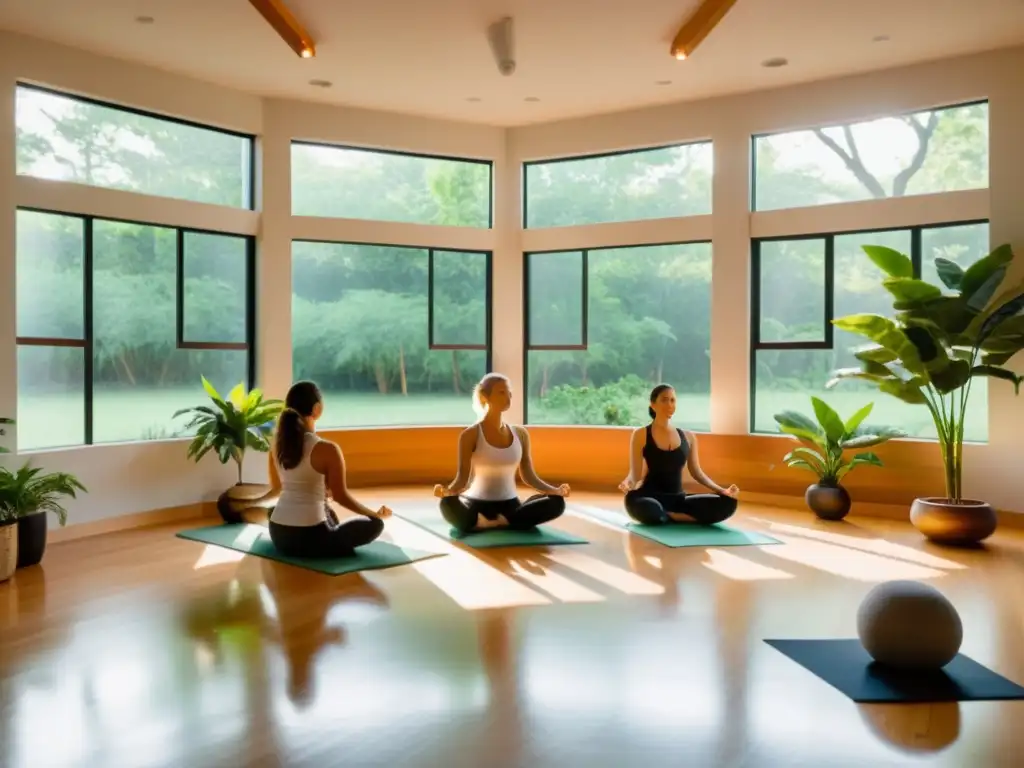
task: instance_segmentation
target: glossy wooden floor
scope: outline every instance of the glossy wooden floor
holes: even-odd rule
[[[0,588],[0,765],[5,768],[267,766],[879,766],[888,765],[1017,766],[1024,751],[1024,702],[858,706],[761,641],[773,637],[855,637],[856,605],[875,582],[897,578],[929,580],[952,598],[965,622],[964,653],[1019,682],[1024,682],[1024,534],[1001,530],[984,549],[965,551],[930,546],[908,525],[864,518],[838,524],[815,522],[810,514],[745,505],[735,524],[772,533],[782,546],[670,549],[569,514],[556,525],[591,539],[591,545],[476,552],[462,550],[395,518],[385,534],[400,544],[450,553],[410,566],[334,578],[177,539],[172,525],[52,545],[42,567],[24,570]],[[363,492],[368,502],[389,501],[396,509],[433,503],[406,490]],[[570,502],[616,508],[621,497],[582,496]]]

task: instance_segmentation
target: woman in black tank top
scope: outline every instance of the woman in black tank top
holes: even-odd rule
[[[675,412],[676,398],[673,388],[662,383],[651,392],[649,412],[653,422],[646,427],[635,430],[631,438],[630,473],[619,487],[625,494],[625,508],[631,518],[640,524],[657,525],[678,522],[695,522],[707,525],[719,523],[731,517],[736,510],[739,490],[735,484],[726,489],[719,486],[705,474],[699,464],[695,436],[671,426],[670,421]],[[695,479],[714,493],[686,495],[682,486],[682,473],[687,466]]]

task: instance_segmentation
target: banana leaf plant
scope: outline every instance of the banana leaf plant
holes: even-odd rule
[[[887,275],[881,283],[893,297],[893,317],[857,313],[832,321],[836,327],[866,337],[871,343],[854,350],[861,367],[836,370],[828,388],[848,379],[864,380],[898,400],[927,407],[935,424],[944,467],[947,502],[961,503],[964,423],[973,380],[982,376],[1008,381],[1018,394],[1022,378],[1004,366],[1024,345],[1024,281],[1015,279],[1000,290],[1014,256],[1011,247],[1003,244],[965,269],[945,258],[934,259],[938,275],[946,290],[915,277],[913,265],[909,256],[884,246],[864,245],[864,253]]]
[[[187,456],[198,463],[208,452],[214,451],[223,465],[233,460],[237,463],[238,483],[242,483],[242,470],[246,448],[264,452],[270,451],[270,437],[276,419],[283,409],[284,403],[280,400],[264,400],[261,389],[254,389],[247,393],[243,384],[239,384],[232,389],[226,398],[221,396],[206,378],[202,376],[202,384],[213,405],[204,405],[178,410],[173,418],[188,414],[193,415],[185,429],[196,429],[195,435],[189,446]]]
[[[872,452],[860,452],[847,459],[847,451],[874,447],[894,438],[905,437],[905,433],[893,428],[863,425],[864,420],[870,415],[874,404],[870,402],[844,421],[837,412],[821,399],[811,396],[815,419],[795,411],[783,411],[773,416],[781,431],[790,435],[805,445],[789,451],[783,459],[787,466],[812,471],[819,479],[819,485],[837,486],[846,474],[858,465],[884,466],[878,456]]]
[[[0,417],[0,425],[10,425],[15,423],[13,419],[8,418],[4,417]],[[4,447],[0,445],[0,454],[10,453],[10,451]],[[4,430],[2,426],[0,426],[0,437],[6,436],[6,430]]]

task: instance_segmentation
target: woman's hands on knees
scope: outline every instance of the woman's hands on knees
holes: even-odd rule
[[[563,497],[568,497],[570,494],[570,487],[567,483],[563,483],[555,489],[552,495]]]
[[[625,494],[637,489],[640,483],[627,478],[618,484],[618,489]]]
[[[385,505],[383,505],[371,516],[383,520],[391,517],[393,513],[391,509]]]
[[[446,486],[439,484],[435,484],[433,491],[433,496],[440,498],[459,495],[457,493]]]
[[[721,495],[733,498],[738,498],[740,491],[739,487],[735,484],[731,484],[728,488],[722,490]]]

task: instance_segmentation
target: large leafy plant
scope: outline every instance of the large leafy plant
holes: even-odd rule
[[[905,437],[904,433],[896,429],[861,425],[873,409],[873,403],[867,404],[845,421],[824,400],[811,396],[815,419],[795,411],[783,411],[773,416],[781,431],[805,444],[789,452],[783,459],[787,466],[811,471],[817,475],[821,485],[837,486],[845,475],[858,465],[884,466],[878,456],[872,452],[860,452],[847,459],[847,451],[874,447],[896,437]]]
[[[950,259],[935,258],[936,271],[947,291],[915,277],[910,257],[885,246],[862,246],[868,257],[888,275],[881,283],[893,296],[893,317],[872,314],[856,314],[834,320],[835,327],[864,336],[872,342],[854,351],[861,367],[838,370],[827,386],[831,387],[845,379],[861,379],[903,402],[927,406],[935,424],[945,472],[946,499],[953,503],[962,501],[962,471],[964,424],[973,379],[982,376],[1009,381],[1017,393],[1022,379],[1004,366],[1024,345],[1024,281],[1016,281],[999,291],[1014,256],[1009,245],[1002,245],[964,270]]]
[[[245,452],[248,447],[261,452],[270,451],[270,437],[275,420],[285,405],[281,400],[263,399],[262,391],[256,388],[247,393],[242,383],[232,389],[226,398],[222,397],[206,378],[202,377],[203,386],[213,405],[203,405],[176,411],[174,418],[188,414],[193,415],[185,429],[196,429],[195,435],[189,446],[187,456],[198,463],[209,451],[214,451],[223,465],[235,460],[238,472],[238,482],[242,483],[242,469]]]
[[[52,512],[57,515],[60,526],[64,526],[67,521],[67,512],[62,503],[64,497],[77,498],[77,491],[87,491],[79,480],[71,474],[60,472],[42,474],[42,468],[34,468],[27,464],[15,471],[0,466],[0,524],[9,523],[22,517],[41,512]]]

